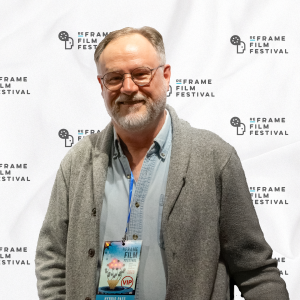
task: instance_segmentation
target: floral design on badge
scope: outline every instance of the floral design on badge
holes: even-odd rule
[[[126,270],[126,268],[122,268],[126,265],[122,262],[114,258],[111,262],[107,264],[108,268],[105,269],[105,273],[107,274],[107,281],[110,289],[113,290],[114,290],[117,285],[123,274]]]

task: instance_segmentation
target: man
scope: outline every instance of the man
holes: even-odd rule
[[[166,64],[162,37],[154,28],[144,27],[140,29],[126,28],[113,32],[106,36],[96,49],[95,54],[98,76],[106,108],[111,118],[111,123],[100,133],[86,137],[71,149],[61,163],[53,189],[48,210],[40,233],[36,255],[36,271],[40,299],[83,299],[88,300],[95,299],[99,281],[104,242],[121,240],[125,233],[128,240],[143,240],[135,299],[180,299],[229,300],[229,276],[233,278],[246,299],[269,300],[287,300],[288,296],[284,281],[280,278],[276,260],[272,258],[272,250],[263,237],[248,189],[241,163],[233,147],[211,132],[193,128],[186,122],[178,118],[174,110],[165,104],[171,73],[170,65]]]

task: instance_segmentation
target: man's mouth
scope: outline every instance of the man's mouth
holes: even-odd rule
[[[119,101],[118,104],[129,105],[133,105],[144,102],[144,100],[135,100],[133,101]]]

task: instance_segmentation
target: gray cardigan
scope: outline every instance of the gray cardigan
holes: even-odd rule
[[[234,148],[209,131],[192,128],[187,122],[179,119],[173,108],[167,106],[172,121],[173,135],[171,159],[162,219],[162,229],[165,245],[168,278],[166,299],[229,300],[229,276],[233,277],[246,300],[285,300],[289,299],[284,281],[280,277],[276,259],[271,258],[272,250],[265,240],[256,215],[240,161]],[[99,249],[99,224],[111,143],[113,136],[113,128],[110,123],[102,132],[84,138],[69,151],[61,163],[53,188],[47,213],[40,232],[35,259],[38,292],[40,299],[55,300],[85,300],[94,299],[97,287],[96,272]]]

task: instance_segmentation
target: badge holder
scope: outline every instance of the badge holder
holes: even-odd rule
[[[104,244],[103,257],[101,267],[100,278],[96,298],[96,300],[134,300],[135,296],[137,277],[140,259],[142,243],[142,240],[128,240],[127,238],[128,227],[130,219],[131,207],[131,201],[134,178],[131,172],[131,177],[129,191],[129,205],[127,222],[125,234],[121,241],[106,241]]]
[[[139,266],[142,242],[141,240],[126,240],[124,246],[124,240],[120,241],[105,242],[103,257],[101,268],[100,279],[96,297],[96,300],[134,300],[136,288],[137,276]]]

